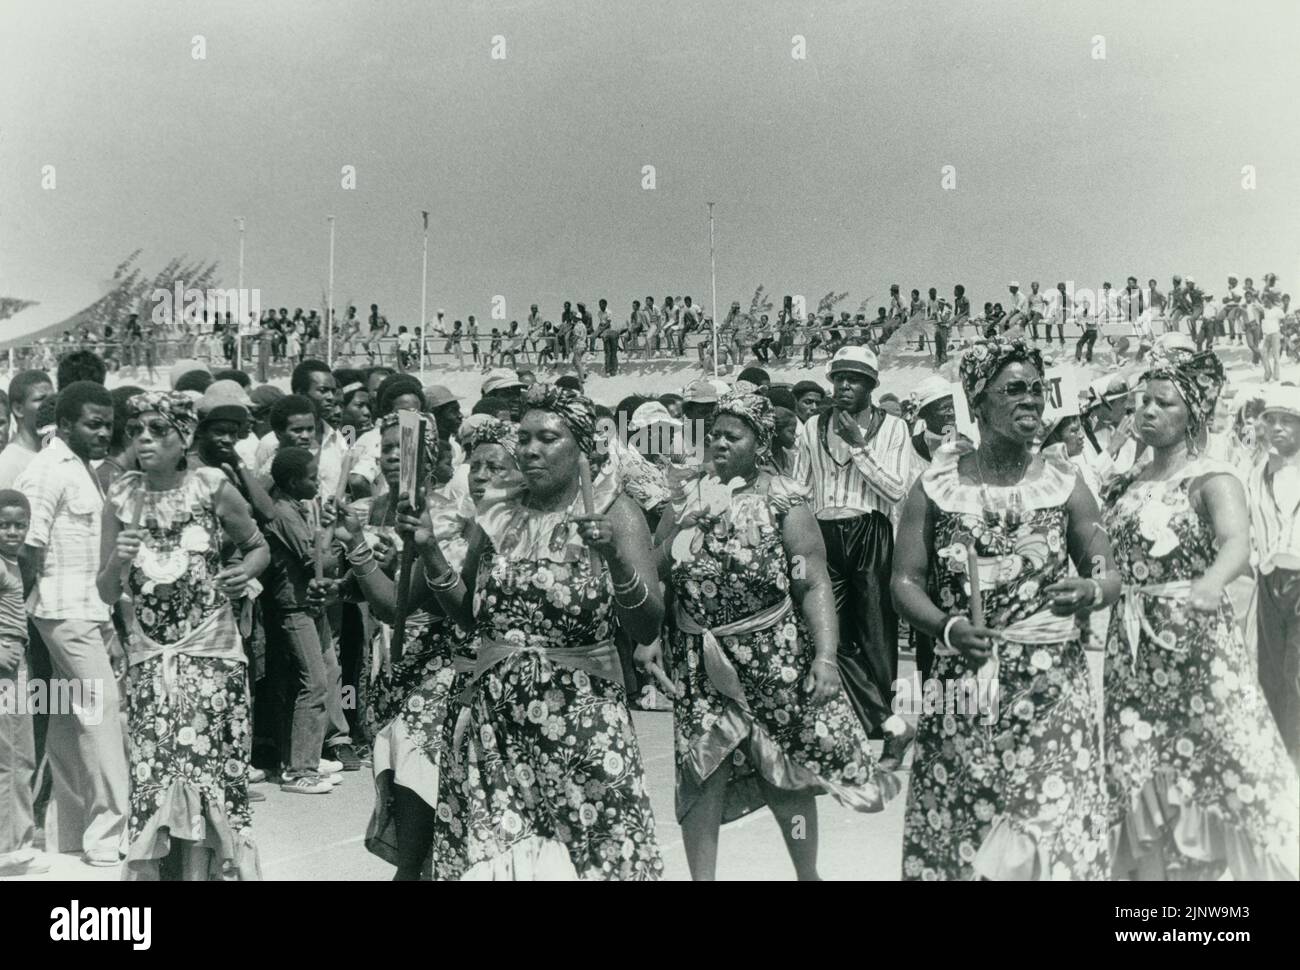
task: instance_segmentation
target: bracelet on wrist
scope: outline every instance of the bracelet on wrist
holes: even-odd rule
[[[634,570],[630,579],[624,583],[612,582],[612,588],[615,595],[625,595],[633,592],[642,581],[640,574]]]
[[[823,658],[815,657],[813,661],[814,665],[818,663],[829,666],[836,670],[838,673],[838,663],[835,661]]]
[[[426,576],[426,586],[435,592],[448,592],[455,588],[461,579],[454,569],[449,568],[446,572],[436,577],[430,577]]]
[[[947,649],[952,650],[957,649],[950,643],[950,634],[953,627],[958,621],[968,619],[962,615],[955,615],[950,617],[945,624],[942,631],[941,638],[944,645]]]
[[[640,582],[643,588],[641,598],[634,603],[623,603],[616,594],[614,598],[616,605],[625,610],[631,611],[639,608],[647,601],[649,592],[648,587],[644,582]]]
[[[1104,591],[1099,581],[1090,577],[1089,576],[1088,581],[1092,586],[1093,596],[1089,606],[1095,608],[1102,606],[1104,601]]]
[[[353,570],[353,574],[354,578],[359,580],[367,577],[379,570],[379,564],[372,558],[368,564],[371,567],[368,569],[364,569],[366,563],[356,564],[359,569],[363,569],[364,571]]]

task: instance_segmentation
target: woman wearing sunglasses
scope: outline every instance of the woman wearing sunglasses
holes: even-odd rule
[[[1114,541],[1125,596],[1111,620],[1105,664],[1105,749],[1115,877],[1148,880],[1215,880],[1230,870],[1234,880],[1297,879],[1298,780],[1257,680],[1256,665],[1245,644],[1225,585],[1247,570],[1250,552],[1249,517],[1244,491],[1230,464],[1204,456],[1206,432],[1226,378],[1214,351],[1198,353],[1166,343],[1157,345],[1136,412],[1135,432],[1151,450],[1150,456],[1105,490],[1106,525]]]
[[[1108,875],[1105,810],[1096,708],[1076,617],[1115,601],[1120,591],[1094,499],[1061,447],[1032,452],[1044,408],[1044,366],[1040,353],[1021,340],[977,342],[961,359],[960,376],[969,406],[979,425],[980,446],[959,442],[943,445],[904,503],[895,551],[892,591],[900,613],[911,625],[936,639],[936,654],[931,679],[925,685],[905,822],[903,865],[904,879],[1102,879]]]
[[[252,737],[245,656],[232,603],[244,597],[249,585],[269,564],[269,551],[244,499],[217,468],[187,468],[186,457],[197,423],[192,398],[183,392],[144,392],[127,401],[126,428],[140,471],[126,472],[111,485],[105,505],[97,592],[111,606],[127,595],[130,795],[127,879],[257,879],[261,877],[252,837],[247,784]],[[223,566],[220,550],[227,539],[242,551],[241,560]]]

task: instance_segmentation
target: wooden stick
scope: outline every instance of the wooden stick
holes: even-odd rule
[[[410,590],[416,552],[413,535],[404,537],[400,565],[397,590],[396,615],[390,649],[391,662],[395,663],[400,660],[403,652],[406,629],[406,619],[410,601]],[[423,484],[424,480],[423,469],[425,461],[425,440],[422,425],[417,436],[417,447],[415,477],[417,492],[417,499],[423,499],[424,494]],[[394,503],[401,500],[402,496],[394,494],[393,499]],[[419,515],[423,509],[415,508],[415,514]]]
[[[973,540],[966,544],[967,556],[967,566],[970,579],[970,604],[972,623],[976,626],[984,626],[984,614],[980,584],[979,560]]]
[[[345,453],[342,464],[341,472],[334,496],[336,509],[343,506],[346,496],[350,471],[350,467],[352,460],[352,451],[351,448]]]
[[[315,578],[318,583],[324,580],[324,562],[327,544],[327,538],[321,523],[321,512],[318,500],[310,504],[309,525],[313,532],[313,554]]]
[[[589,462],[585,455],[580,455],[578,462],[580,485],[584,509],[584,514],[589,516],[594,514],[594,495],[591,470]],[[598,553],[593,549],[588,549],[593,576],[599,576],[601,569],[601,561]]]

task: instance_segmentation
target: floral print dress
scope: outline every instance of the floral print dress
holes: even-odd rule
[[[1063,624],[1049,614],[1045,588],[1068,575],[1066,503],[1077,479],[1062,446],[1047,449],[1017,489],[983,489],[960,481],[957,462],[970,445],[942,445],[921,483],[932,506],[938,606],[953,616],[969,613],[970,589],[966,544],[975,544],[985,625],[1003,633],[996,663],[975,673],[962,657],[938,649],[924,698],[905,820],[903,879],[1093,880],[1106,878],[1106,808],[1102,785],[1099,729],[1086,659],[1071,617]],[[989,492],[1004,499],[1018,492],[1018,512],[991,510]]]
[[[432,863],[433,878],[647,880],[660,878],[663,868],[639,750],[611,641],[615,619],[608,570],[596,572],[570,518],[582,512],[576,502],[567,512],[536,512],[513,500],[485,511],[479,521],[490,544],[481,557],[475,585],[476,648],[480,653],[490,644],[507,644],[509,652],[471,683],[469,674],[458,675],[446,726]],[[551,659],[549,651],[607,644],[607,677],[576,664]],[[614,495],[606,493],[596,507],[607,508]],[[466,704],[459,706],[461,685],[467,686]]]
[[[172,838],[188,840],[213,850],[211,878],[260,879],[247,786],[252,736],[246,666],[230,601],[215,589],[212,580],[221,569],[222,528],[214,507],[218,489],[230,487],[218,470],[205,468],[189,472],[180,487],[164,492],[145,491],[138,472],[120,477],[109,496],[123,528],[131,526],[143,497],[142,550],[130,568],[125,585],[134,613],[127,656],[139,656],[145,638],[163,646],[187,642],[198,650],[223,656],[173,655],[130,662],[127,682],[129,763],[130,770],[128,878],[150,878],[170,852]]]
[[[437,808],[441,752],[444,741],[444,722],[449,706],[454,677],[453,652],[469,638],[442,614],[419,609],[407,617],[404,654],[368,685],[362,717],[364,734],[371,742],[377,801],[364,839],[368,850],[394,865],[398,864],[396,823],[392,813],[392,786],[396,784],[416,792],[431,808]],[[467,546],[465,534],[472,522],[462,505],[446,501],[446,495],[433,488],[435,497],[443,499],[433,520],[434,532],[454,569],[462,566]],[[391,492],[377,498],[371,513],[382,524],[391,503]],[[390,527],[381,525],[374,533],[384,532],[400,552],[403,537]],[[381,625],[375,635],[387,638],[388,628]]]
[[[1214,613],[1196,613],[1186,608],[1186,583],[1203,575],[1219,552],[1213,526],[1198,514],[1190,498],[1194,482],[1205,475],[1233,473],[1228,464],[1203,458],[1169,481],[1139,481],[1140,467],[1117,481],[1108,491],[1105,518],[1125,588],[1125,600],[1111,619],[1104,674],[1106,761],[1115,874],[1124,878],[1217,879],[1228,869],[1236,879],[1297,879],[1300,802],[1297,777],[1257,681],[1256,664],[1246,648],[1228,596]]]
[[[813,641],[801,611],[793,603],[783,617],[765,628],[706,641],[704,634],[674,629],[669,641],[677,695],[674,701],[677,818],[682,820],[702,795],[702,784],[726,761],[732,763],[722,816],[724,822],[739,818],[767,804],[760,779],[777,788],[831,793],[839,802],[862,812],[877,812],[901,787],[894,775],[877,771],[866,734],[843,693],[822,706],[811,706],[803,687],[813,665]],[[678,534],[670,579],[678,607],[699,627],[710,630],[743,621],[789,600],[791,564],[783,545],[782,526],[790,509],[807,501],[807,494],[791,479],[771,477],[759,492],[733,495],[731,511]],[[705,655],[715,642],[738,680],[740,698],[728,697],[710,678]]]

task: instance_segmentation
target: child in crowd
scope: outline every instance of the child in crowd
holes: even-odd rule
[[[36,768],[32,714],[27,711],[27,646],[28,632],[23,580],[17,559],[26,537],[30,520],[30,503],[22,493],[8,489],[0,491],[0,878],[48,872],[50,866],[34,848],[35,823],[32,783]]]

